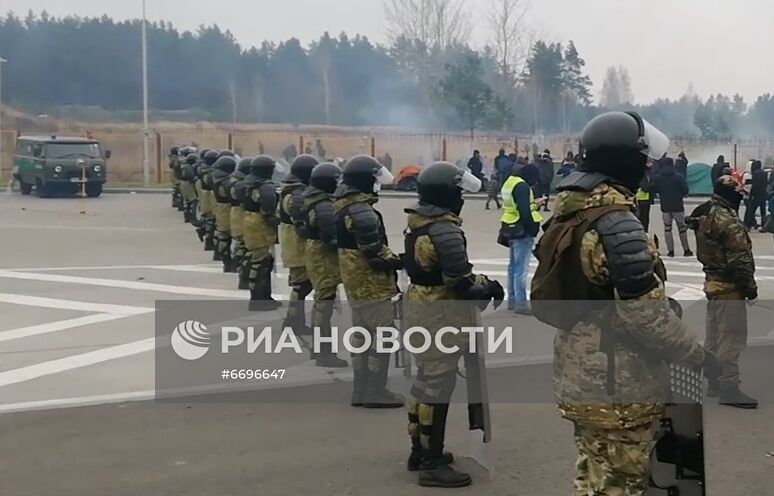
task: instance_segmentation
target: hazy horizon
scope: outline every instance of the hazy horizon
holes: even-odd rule
[[[691,84],[698,95],[704,97],[717,93],[731,94],[740,93],[750,105],[759,94],[774,92],[774,64],[766,63],[768,48],[774,46],[774,30],[755,27],[754,21],[774,17],[774,3],[757,0],[740,0],[733,5],[719,0],[656,0],[636,5],[618,0],[595,0],[595,9],[574,0],[533,0],[527,21],[543,40],[563,42],[573,40],[587,63],[587,71],[594,83],[593,97],[597,100],[607,66],[622,65],[629,69],[636,103],[648,103],[658,98],[676,99],[683,95]],[[188,0],[183,8],[179,0],[147,0],[148,18],[152,21],[170,21],[181,30],[195,30],[200,24],[216,24],[232,33],[243,47],[255,46],[264,40],[278,41],[295,37],[306,43],[317,38],[324,32],[362,34],[377,42],[387,43],[382,0],[255,0],[220,0],[216,15],[208,13],[211,3],[204,0]],[[30,9],[39,14],[43,10],[58,17],[73,15],[93,17],[107,14],[119,20],[141,17],[141,0],[108,0],[98,3],[85,0],[4,0],[3,11],[11,10],[23,18]],[[492,0],[467,0],[475,22],[471,42],[474,47],[482,48],[490,35],[485,16]],[[739,26],[752,26],[744,32]]]

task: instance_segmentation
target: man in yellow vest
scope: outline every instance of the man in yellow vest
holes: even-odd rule
[[[513,173],[505,181],[501,190],[501,195],[503,199],[503,214],[501,219],[500,242],[509,247],[510,253],[508,271],[508,308],[521,315],[530,315],[531,311],[527,299],[527,280],[530,256],[539,230],[542,217],[538,211],[539,204],[534,195],[532,188],[539,180],[540,176],[538,168],[532,164],[528,164]]]

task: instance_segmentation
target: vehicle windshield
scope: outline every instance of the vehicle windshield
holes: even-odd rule
[[[82,156],[93,158],[100,158],[101,156],[100,148],[99,144],[93,143],[48,143],[46,146],[45,156],[49,158],[62,158]]]

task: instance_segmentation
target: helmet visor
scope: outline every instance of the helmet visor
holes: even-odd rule
[[[644,131],[643,141],[645,146],[641,149],[641,153],[654,160],[660,159],[668,150],[670,143],[669,138],[662,132],[647,121],[643,119]]]
[[[458,183],[458,187],[466,191],[474,193],[480,191],[481,187],[481,181],[470,172],[466,170],[461,177]]]
[[[375,173],[374,176],[377,184],[381,186],[386,185],[392,184],[394,181],[394,177],[390,171],[382,165]]]

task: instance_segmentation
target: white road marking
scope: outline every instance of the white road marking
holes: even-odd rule
[[[0,270],[0,278],[5,278],[71,284],[75,284],[146,291],[150,291],[191,296],[200,296],[230,299],[244,299],[247,294],[247,291],[234,290],[212,289],[141,282],[137,281],[125,281],[121,280],[50,274],[17,272],[4,270]]]
[[[103,313],[59,321],[52,322],[4,331],[0,331],[0,342],[23,338],[71,329],[88,325],[126,318],[128,315]]]
[[[144,401],[154,399],[155,395],[154,390],[145,391],[87,396],[68,398],[44,400],[13,403],[7,404],[0,404],[0,414],[33,411],[80,407],[136,401]]]
[[[4,303],[47,308],[114,314],[127,316],[140,314],[154,311],[154,309],[149,307],[142,307],[96,303],[50,298],[29,296],[14,294],[0,293],[0,303]],[[2,277],[2,271],[0,271],[0,277]]]
[[[185,229],[129,227],[125,227],[115,226],[117,227],[103,226],[51,225],[27,225],[5,224],[0,224],[0,229],[13,229],[36,230],[41,230],[46,229],[53,230],[82,231],[123,231],[158,232],[181,231]]]
[[[155,350],[155,337],[109,347],[98,350],[41,363],[7,371],[0,372],[0,387],[11,385],[88,366]]]

